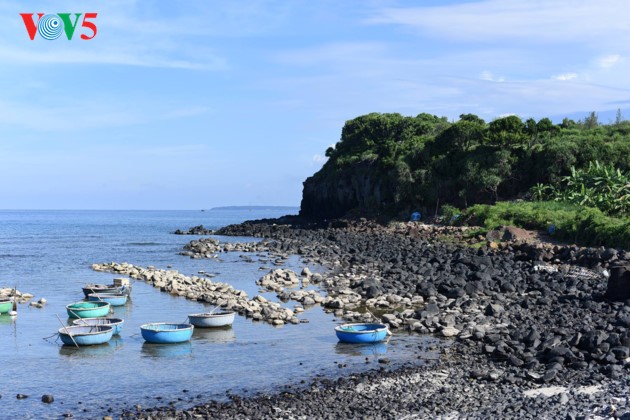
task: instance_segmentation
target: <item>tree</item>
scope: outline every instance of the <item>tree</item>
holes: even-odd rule
[[[624,119],[622,115],[621,110],[622,109],[618,108],[616,113],[615,124],[616,126],[620,126]]]
[[[554,127],[553,123],[550,119],[545,117],[540,120],[537,124],[538,130],[538,132],[543,132],[552,131]]]
[[[574,120],[570,119],[567,117],[565,117],[562,121],[561,125],[560,123],[561,128],[568,129],[568,128],[572,128],[576,126],[576,122]]]
[[[460,117],[460,121],[466,121],[482,125],[483,126],[485,125],[485,121],[476,115],[472,114],[462,114],[458,117]]]
[[[512,115],[503,118],[497,119],[488,124],[488,129],[489,137],[491,144],[503,146],[511,146],[525,143],[527,136],[524,131],[525,125],[518,116]]]
[[[480,123],[467,120],[461,120],[452,125],[439,136],[438,143],[438,153],[447,153],[452,150],[464,152],[480,144],[484,136],[484,126]]]
[[[595,111],[593,111],[585,118],[583,123],[586,129],[591,129],[595,128],[599,125],[598,118],[598,117]]]

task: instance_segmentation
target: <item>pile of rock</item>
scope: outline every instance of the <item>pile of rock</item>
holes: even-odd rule
[[[20,304],[27,303],[31,299],[32,299],[34,295],[29,293],[21,292],[17,289],[8,287],[3,287],[5,288],[0,288],[0,298],[14,297],[17,303],[22,303]]]
[[[172,233],[174,234],[179,235],[213,235],[215,231],[208,229],[206,229],[203,225],[199,225],[188,229],[188,230],[183,231],[179,229],[178,229]]]
[[[180,255],[188,256],[195,259],[206,258],[216,258],[218,253],[233,252],[246,252],[248,253],[263,252],[268,250],[267,242],[221,242],[217,239],[213,238],[204,238],[197,240],[193,240],[184,246],[184,251],[180,252]]]
[[[213,282],[208,279],[196,276],[188,277],[174,270],[164,270],[151,267],[143,268],[127,263],[113,263],[93,264],[92,269],[102,272],[109,272],[125,275],[148,283],[164,292],[219,306],[227,310],[231,310],[255,320],[265,321],[274,325],[283,325],[287,323],[296,324],[300,322],[291,309],[284,308],[278,303],[269,301],[260,295],[249,300],[246,291],[238,290],[226,283]]]
[[[284,291],[285,287],[292,288],[300,286],[300,280],[297,273],[289,269],[274,269],[256,281],[256,284],[269,291],[281,292]]]
[[[630,261],[630,252],[612,249],[509,242],[498,245],[497,249],[486,247],[475,249],[425,239],[422,225],[403,224],[388,228],[369,224],[365,226],[349,225],[343,228],[301,229],[284,226],[264,227],[253,223],[225,229],[249,236],[267,235],[270,239],[269,250],[301,254],[303,259],[322,264],[332,270],[323,282],[329,295],[321,302],[325,308],[349,319],[367,319],[362,306],[374,306],[381,320],[390,326],[455,338],[458,342],[457,351],[488,355],[490,359],[511,367],[507,376],[513,379],[548,383],[574,375],[582,369],[590,369],[595,380],[604,376],[617,378],[630,370],[630,300],[626,300],[628,269],[619,268]],[[620,286],[607,289],[607,273],[619,280]],[[438,230],[429,230],[434,237]]]

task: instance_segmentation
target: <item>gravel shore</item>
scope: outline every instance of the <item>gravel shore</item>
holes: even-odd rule
[[[322,282],[330,297],[321,305],[337,315],[353,321],[366,317],[362,307],[374,307],[393,331],[408,330],[454,339],[437,364],[430,366],[409,366],[392,371],[384,369],[344,378],[316,381],[306,388],[247,398],[232,397],[231,402],[211,402],[186,410],[156,408],[122,415],[135,418],[532,418],[630,418],[630,300],[607,289],[609,275],[623,276],[630,260],[630,253],[612,249],[582,249],[578,247],[512,243],[478,247],[444,243],[448,229],[409,223],[386,228],[369,222],[336,222],[326,227],[304,228],[272,222],[233,225],[216,232],[220,235],[267,237],[266,250],[278,254],[299,254],[305,261],[323,265],[329,269]],[[186,247],[191,256],[195,256],[195,246]]]

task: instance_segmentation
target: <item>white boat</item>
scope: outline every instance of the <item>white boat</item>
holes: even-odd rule
[[[235,312],[229,311],[223,311],[221,312],[215,312],[192,314],[188,316],[191,324],[197,327],[205,328],[222,327],[228,326],[232,324],[235,318]]]

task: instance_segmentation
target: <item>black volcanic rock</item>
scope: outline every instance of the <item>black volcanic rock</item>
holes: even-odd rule
[[[610,276],[608,280],[608,284],[606,294],[606,298],[613,301],[625,301],[630,299],[630,263],[626,262],[622,263],[618,263],[610,267]]]

